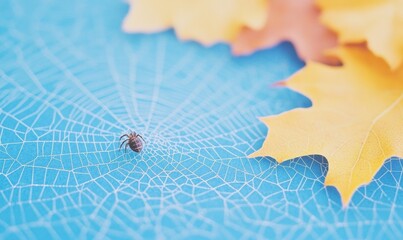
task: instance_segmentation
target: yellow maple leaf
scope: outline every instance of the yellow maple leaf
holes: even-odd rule
[[[275,116],[265,117],[261,120],[269,127],[268,135],[261,149],[254,153],[249,157],[266,156],[273,156],[279,163],[302,155],[320,154],[327,158],[329,165],[329,170],[325,180],[325,185],[333,185],[339,190],[344,204],[348,203],[354,192],[359,186],[368,183],[379,169],[386,159],[392,156],[403,156],[403,66],[392,72],[387,64],[364,47],[355,47],[349,46],[338,50],[337,54],[342,60],[344,65],[340,67],[331,67],[318,63],[308,62],[307,66],[286,82],[288,86],[308,96],[312,101],[313,106],[309,108],[297,109]]]
[[[173,27],[181,39],[191,39],[196,40],[206,45],[209,45],[219,41],[231,41],[237,36],[242,27],[246,26],[253,29],[258,29],[264,26],[267,13],[266,9],[268,2],[267,0],[175,0],[168,1],[163,0],[130,0],[130,10],[123,23],[123,30],[127,32],[135,32],[150,33],[164,30]]]
[[[403,0],[336,0],[316,0],[322,11],[322,15],[321,19],[327,26],[335,31],[339,34],[339,40],[343,43],[356,43],[366,41],[370,50],[387,61],[392,70],[397,68],[403,63]]]

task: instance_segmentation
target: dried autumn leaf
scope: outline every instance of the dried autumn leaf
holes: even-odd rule
[[[339,63],[334,57],[324,56],[324,51],[337,45],[337,39],[336,35],[319,22],[319,15],[320,13],[313,0],[271,0],[268,9],[268,17],[264,28],[258,30],[250,29],[244,29],[232,45],[234,55],[243,55],[251,53],[257,50],[273,46],[283,41],[289,41],[293,43],[300,58],[304,60],[312,60],[332,64]]]
[[[269,128],[269,133],[261,149],[251,155],[251,157],[264,156],[272,156],[280,162],[303,155],[321,154],[327,158],[329,165],[329,169],[324,185],[333,185],[339,190],[344,204],[348,203],[354,192],[360,185],[368,183],[387,158],[395,155],[403,157],[403,66],[395,71],[391,71],[385,62],[371,53],[366,48],[352,47],[346,47],[337,52],[344,64],[342,67],[331,67],[316,63],[309,62],[306,67],[294,76],[286,84],[311,98],[313,104],[311,108],[293,110],[276,116],[265,117],[261,119]]]
[[[316,0],[322,11],[321,19],[326,25],[338,33],[339,38],[342,43],[357,43],[366,41],[370,50],[387,61],[387,62],[392,69],[396,69],[403,63],[403,0],[336,0]]]
[[[247,26],[253,29],[261,28],[264,24],[267,12],[266,13],[267,0],[234,0],[230,1],[226,0],[173,0],[169,1],[163,0],[130,0],[130,10],[124,21],[123,26],[124,31],[129,32],[135,32],[150,33],[164,30],[173,27],[181,39],[191,39],[196,40],[206,45],[209,45],[219,41],[231,41],[238,35],[243,26]]]

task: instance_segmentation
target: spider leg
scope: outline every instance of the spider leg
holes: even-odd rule
[[[128,142],[125,146],[125,154],[127,152],[127,148],[129,145],[129,144]]]
[[[131,131],[131,132],[135,137],[137,135],[135,131]]]
[[[130,137],[126,134],[125,134],[121,136],[120,139],[120,140],[125,136],[129,138]]]
[[[129,140],[130,139],[127,139],[123,141],[120,146],[119,149],[120,150],[122,146],[125,142]]]
[[[141,135],[137,134],[136,136],[141,138],[144,142],[145,144],[146,142]]]

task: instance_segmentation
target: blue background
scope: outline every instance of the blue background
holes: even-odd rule
[[[196,43],[178,41],[172,31],[151,35],[131,35],[121,32],[121,23],[128,10],[127,4],[117,0],[90,1],[12,1],[0,0],[0,239],[139,238],[179,239],[218,238],[341,239],[347,238],[396,239],[403,237],[403,193],[402,162],[397,158],[387,160],[369,185],[359,188],[348,207],[343,209],[339,194],[335,188],[323,186],[328,166],[326,159],[319,156],[306,156],[279,164],[270,158],[249,159],[245,157],[262,145],[267,129],[256,117],[279,113],[293,108],[310,106],[310,100],[288,89],[270,87],[273,82],[286,78],[303,66],[289,43],[247,57],[233,58],[227,45],[205,48]],[[119,137],[131,129],[143,134],[147,143],[141,154],[119,151]]]

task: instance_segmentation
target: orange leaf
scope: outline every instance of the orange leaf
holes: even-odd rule
[[[268,9],[268,18],[263,29],[257,30],[248,28],[241,32],[240,36],[233,42],[233,51],[235,55],[242,55],[251,53],[257,50],[273,46],[283,41],[291,41],[294,45],[298,54],[301,59],[318,61],[330,64],[335,64],[339,62],[333,57],[325,56],[324,51],[337,45],[337,39],[335,34],[322,25],[319,21],[319,10],[314,4],[314,0],[271,0]]]

